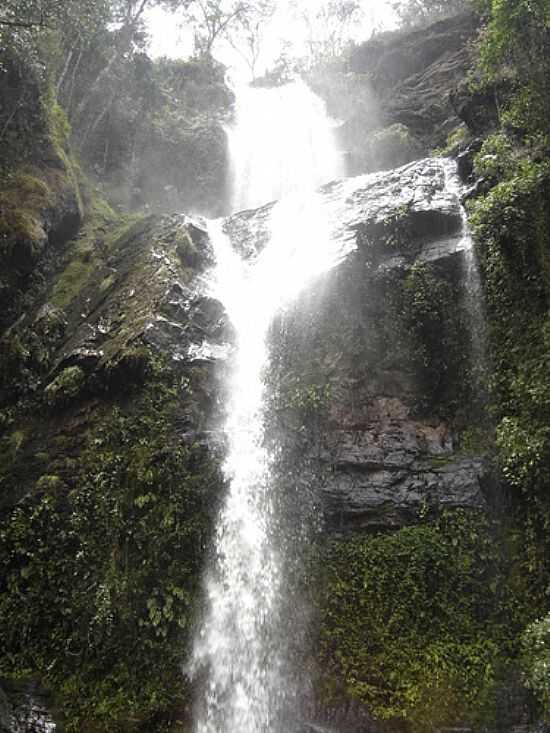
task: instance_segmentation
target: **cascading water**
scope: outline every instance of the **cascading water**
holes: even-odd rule
[[[263,374],[268,362],[268,333],[275,314],[317,275],[328,270],[354,247],[357,228],[367,213],[370,199],[365,191],[375,190],[384,176],[363,176],[315,191],[319,186],[343,175],[341,158],[335,146],[331,124],[319,99],[299,82],[274,90],[243,89],[238,97],[236,126],[228,133],[233,171],[233,200],[235,209],[256,207],[277,199],[275,205],[261,209],[260,216],[245,216],[249,230],[257,227],[262,249],[242,259],[231,243],[223,221],[210,222],[209,231],[217,262],[212,281],[212,294],[224,304],[237,336],[230,372],[226,422],[227,456],[223,468],[230,487],[218,520],[215,541],[215,559],[206,577],[205,586],[208,607],[195,641],[191,673],[203,681],[204,692],[197,705],[196,733],[287,733],[297,729],[294,721],[296,691],[289,662],[288,631],[289,618],[283,618],[285,554],[276,530],[277,522],[272,459],[264,441],[263,413],[265,396]],[[460,195],[452,162],[430,162],[434,175],[445,178],[444,200]],[[395,188],[396,207],[402,199],[408,207],[434,195],[431,187],[403,190]],[[472,249],[465,222],[457,249]]]
[[[231,177],[231,210],[236,211],[259,206],[285,197],[291,194],[302,195],[333,179],[344,175],[342,157],[334,143],[333,127],[326,114],[324,103],[300,80],[290,84],[270,89],[242,87],[237,90],[236,105],[236,124],[228,130]]]
[[[483,310],[483,300],[481,275],[474,250],[474,245],[468,222],[466,210],[461,202],[460,209],[462,224],[462,243],[460,248],[464,254],[464,279],[466,294],[465,304],[469,320],[469,329],[472,340],[472,361],[479,370],[484,370],[486,363],[485,314]],[[462,197],[463,187],[459,178],[455,161],[447,160],[445,166],[445,178],[447,190],[454,194],[460,203]]]
[[[243,261],[233,249],[220,221],[210,222],[209,233],[218,260],[213,281],[213,293],[224,305],[236,332],[236,346],[230,379],[225,431],[228,449],[224,469],[230,488],[218,521],[216,535],[216,561],[205,582],[209,608],[195,643],[193,669],[206,669],[206,690],[198,711],[197,733],[259,733],[289,730],[283,722],[291,695],[286,671],[285,632],[279,616],[282,588],[282,551],[272,533],[273,508],[269,455],[263,443],[263,371],[267,362],[267,334],[275,312],[315,275],[330,267],[339,254],[329,235],[329,225],[316,187],[343,174],[330,123],[322,103],[301,81],[273,90],[242,89],[238,97],[236,126],[228,133],[233,169],[234,208],[246,208],[280,199],[270,212],[268,245],[253,261]]]

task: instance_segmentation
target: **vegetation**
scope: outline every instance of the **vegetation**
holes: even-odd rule
[[[0,41],[3,47],[2,70],[17,65],[11,73],[18,78],[4,93],[5,102],[0,113],[0,141],[20,144],[26,132],[20,125],[34,120],[30,112],[38,94],[53,108],[57,100],[69,121],[73,147],[78,150],[87,173],[99,180],[114,204],[124,208],[172,209],[177,204],[188,209],[217,213],[224,204],[224,177],[217,172],[225,166],[225,140],[220,122],[229,112],[232,97],[224,82],[224,69],[207,53],[201,53],[191,62],[152,61],[146,54],[147,37],[143,20],[146,9],[155,4],[152,0],[107,0],[98,3],[85,0],[40,3],[31,0],[27,3],[8,3],[0,18]],[[32,74],[23,58],[35,59],[37,72]]]
[[[492,724],[496,712],[495,686],[506,674],[509,655],[517,645],[517,634],[521,626],[521,608],[513,603],[505,581],[506,567],[491,525],[485,518],[474,513],[457,512],[442,516],[434,523],[405,528],[396,532],[334,542],[321,552],[323,583],[321,643],[323,672],[321,681],[327,697],[335,702],[343,695],[362,701],[378,719],[409,721],[413,730],[426,731],[442,726],[460,725],[466,720],[477,725]]]
[[[192,627],[198,585],[220,480],[216,469],[201,446],[174,443],[172,422],[182,409],[175,375],[156,364],[145,389],[137,399],[108,404],[93,417],[76,462],[71,456],[71,436],[61,429],[52,443],[52,455],[41,457],[44,468],[34,490],[11,509],[3,511],[0,539],[2,639],[4,652],[0,664],[0,675],[14,679],[32,675],[53,690],[67,731],[79,731],[93,723],[95,731],[122,730],[131,719],[140,730],[156,730],[168,713],[185,718],[189,695],[179,669]],[[60,375],[51,391],[57,409],[65,404],[82,382],[78,367],[69,367]]]
[[[527,685],[536,692],[543,704],[547,717],[550,710],[550,676],[548,672],[550,665],[550,613],[535,621],[528,626],[522,638],[523,661]]]
[[[390,5],[396,13],[404,27],[409,27],[424,24],[441,18],[449,16],[470,8],[472,4],[470,0],[391,0]]]
[[[550,54],[550,3],[546,0],[501,0],[483,0],[479,5],[489,19],[480,46],[480,62],[484,83],[502,84],[506,82],[507,89],[504,100],[501,123],[514,129],[519,135],[532,143],[548,145],[549,88]]]

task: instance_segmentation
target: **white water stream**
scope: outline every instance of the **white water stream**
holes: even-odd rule
[[[469,331],[471,336],[472,360],[475,370],[485,370],[487,355],[486,348],[485,317],[483,291],[480,269],[474,251],[474,244],[469,225],[466,211],[462,203],[460,209],[462,224],[462,240],[459,247],[464,253],[464,266],[465,306],[469,321]],[[446,189],[455,195],[459,202],[462,198],[463,186],[458,174],[455,161],[447,160],[445,167],[445,179]]]
[[[284,551],[277,536],[271,459],[264,440],[263,408],[265,397],[263,375],[268,363],[268,332],[275,315],[315,277],[329,269],[345,254],[346,236],[332,236],[340,217],[338,207],[358,187],[370,180],[374,186],[378,178],[363,177],[335,186],[336,198],[315,192],[322,184],[345,175],[333,136],[333,128],[321,101],[300,81],[274,90],[242,89],[238,94],[236,126],[228,132],[233,176],[233,210],[256,207],[277,199],[262,222],[269,234],[264,250],[245,260],[234,250],[221,220],[210,222],[209,231],[217,262],[212,284],[212,295],[223,303],[237,335],[231,366],[224,428],[228,453],[223,468],[230,488],[218,518],[215,540],[215,558],[204,582],[208,607],[195,641],[191,671],[203,691],[196,710],[195,733],[288,733],[295,729],[294,703],[297,693],[290,667],[288,643],[290,618],[282,618],[285,579],[282,574]],[[458,197],[460,192],[452,163],[442,163],[447,191]],[[460,249],[472,249],[464,216]]]
[[[245,87],[237,88],[236,103],[236,124],[228,130],[232,182],[231,189],[231,210],[236,211],[256,207],[294,194],[300,197],[312,191],[324,183],[344,175],[342,156],[336,149],[333,131],[333,124],[327,116],[324,103],[301,80],[281,87],[268,89]]]
[[[238,96],[236,125],[229,135],[233,174],[234,207],[248,208],[279,198],[271,212],[269,223],[270,237],[266,248],[252,261],[243,261],[233,249],[220,221],[210,222],[209,232],[217,260],[212,293],[224,304],[237,335],[230,380],[225,431],[228,448],[224,471],[230,489],[218,520],[216,535],[216,561],[206,580],[208,610],[195,643],[193,665],[195,674],[204,669],[206,689],[197,711],[196,733],[286,733],[284,718],[293,693],[288,687],[285,629],[279,615],[282,585],[280,548],[272,532],[273,506],[269,456],[263,441],[263,372],[267,362],[267,334],[275,313],[316,275],[331,267],[339,255],[329,235],[330,228],[316,187],[343,175],[330,124],[321,101],[300,81],[275,90],[242,89]]]

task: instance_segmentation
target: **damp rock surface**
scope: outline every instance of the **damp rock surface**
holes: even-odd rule
[[[430,259],[460,251],[464,248],[460,203],[456,194],[447,184],[448,177],[454,174],[454,163],[445,159],[425,158],[390,171],[334,181],[325,185],[315,195],[322,209],[327,212],[327,224],[343,255],[356,248],[361,250],[366,257],[375,257],[381,262],[390,263],[403,256],[409,263],[420,255]],[[237,213],[226,219],[224,227],[236,249],[245,257],[254,258],[265,246],[269,233],[269,222],[277,203],[273,203],[261,208]]]
[[[427,513],[449,509],[486,510],[485,492],[493,469],[483,457],[483,446],[464,448],[478,399],[470,372],[472,356],[467,312],[466,255],[471,242],[463,229],[460,204],[453,181],[454,163],[428,158],[391,171],[326,185],[319,194],[334,213],[334,235],[341,247],[340,263],[316,281],[287,308],[273,332],[273,351],[279,372],[273,380],[281,408],[275,427],[297,448],[292,458],[299,463],[305,456],[311,484],[316,486],[329,532],[369,531],[398,528],[421,520]],[[228,224],[230,234],[235,221],[250,228],[249,243],[256,235],[254,221],[260,230],[266,217],[262,210],[255,221],[248,211],[243,221],[237,214]]]

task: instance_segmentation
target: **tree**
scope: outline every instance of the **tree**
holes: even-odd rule
[[[306,10],[301,12],[302,17],[307,29],[307,44],[311,63],[314,65],[324,60],[334,59],[342,53],[350,41],[352,33],[353,26],[361,20],[363,13],[361,3],[356,0],[329,0],[320,5],[317,11],[313,13]]]
[[[6,0],[4,6],[0,12],[0,26],[24,29],[41,28],[48,27],[51,23],[55,24],[64,13],[66,3],[61,0]]]
[[[234,33],[228,34],[227,39],[230,44],[244,60],[250,71],[252,78],[256,78],[256,67],[259,59],[264,38],[265,28],[275,12],[275,2],[271,0],[260,0],[243,13],[239,19]]]
[[[407,27],[418,25],[457,13],[471,5],[470,0],[393,0],[390,4],[392,8],[400,19],[402,24]]]
[[[193,26],[195,51],[200,56],[211,57],[215,45],[220,39],[225,38],[241,23],[246,16],[253,12],[255,4],[246,0],[165,0],[164,4],[173,9],[182,11],[185,21]]]
[[[531,134],[538,132],[548,136],[550,109],[550,0],[484,0],[480,7],[488,14],[488,24],[481,42],[481,66],[488,80],[498,82],[505,74],[512,86],[512,96],[507,112],[507,121],[517,128]]]

